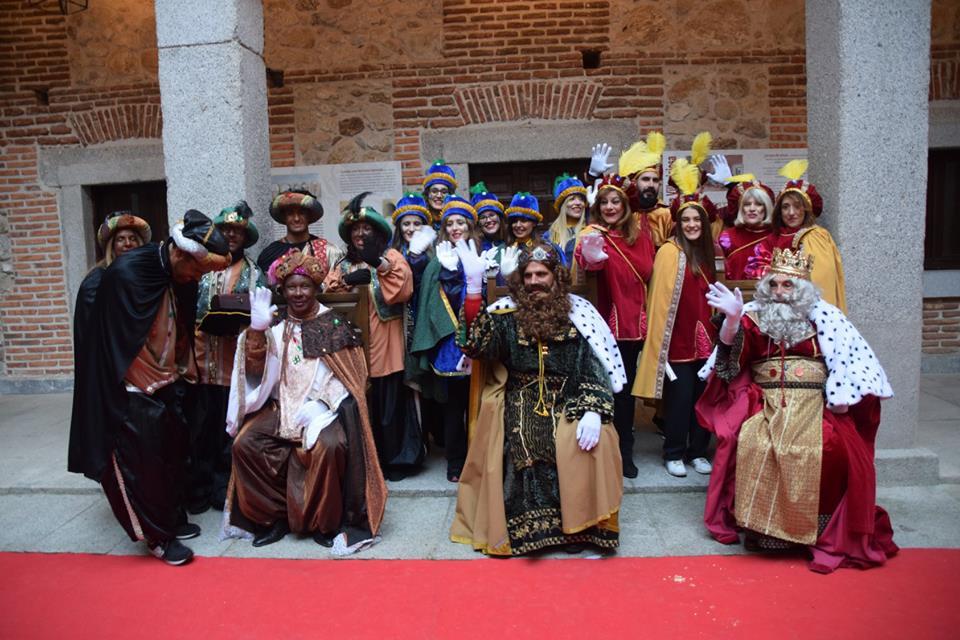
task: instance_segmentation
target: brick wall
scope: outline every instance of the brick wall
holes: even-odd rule
[[[960,353],[960,298],[932,298],[924,300],[923,309],[922,349],[924,354],[939,355],[956,354]]]
[[[266,67],[283,72],[283,84],[267,91],[272,166],[348,161],[353,157],[400,160],[406,187],[418,186],[422,174],[421,135],[428,130],[523,121],[629,120],[636,123],[638,136],[653,128],[666,130],[671,146],[684,147],[704,126],[713,130],[717,147],[803,147],[806,143],[805,65],[802,0],[732,0],[695,11],[689,3],[664,3],[653,0],[539,0],[532,2],[493,0],[426,0],[422,3],[264,0]],[[32,9],[22,0],[0,0],[0,284],[9,288],[0,298],[0,376],[46,378],[71,374],[71,340],[57,195],[39,183],[37,162],[42,147],[99,145],[161,136],[162,119],[156,73],[153,3],[140,3],[135,10],[116,0],[93,3],[86,13],[66,18]],[[948,0],[934,0],[930,99],[960,99],[960,9]],[[950,349],[951,337],[941,328],[956,326],[926,307],[924,330],[924,349]],[[768,36],[787,23],[795,36],[787,47]],[[599,67],[585,70],[583,52],[600,54]],[[326,117],[313,107],[328,106]]]

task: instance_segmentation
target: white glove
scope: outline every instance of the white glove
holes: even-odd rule
[[[720,330],[720,340],[727,345],[731,345],[737,333],[744,306],[742,294],[738,287],[731,292],[723,283],[717,282],[709,285],[709,290],[706,296],[708,305],[725,314],[725,318]]]
[[[457,270],[459,263],[459,259],[452,244],[448,241],[441,241],[436,248],[436,255],[440,263],[445,269],[453,271]]]
[[[500,273],[505,278],[507,277],[517,269],[519,264],[520,250],[517,246],[509,246],[511,247],[506,247],[502,253],[500,263]]]
[[[251,319],[250,328],[256,331],[264,331],[270,327],[272,323],[274,314],[277,310],[277,306],[271,304],[272,297],[272,293],[270,289],[263,287],[257,287],[250,297],[251,305]]]
[[[462,239],[456,243],[455,250],[463,267],[466,283],[467,294],[481,294],[483,281],[486,272],[486,261],[477,254],[474,240],[470,240],[466,241]]]
[[[711,162],[714,172],[706,174],[709,179],[715,183],[724,185],[728,182],[732,175],[728,162],[724,155],[720,154],[716,154],[710,157]]]
[[[595,180],[593,185],[587,185],[587,201],[588,207],[592,207],[596,199],[598,190],[598,185],[602,182],[602,178],[597,178],[599,179]]]
[[[576,434],[577,440],[580,447],[583,451],[589,451],[595,447],[599,442],[601,429],[601,420],[600,415],[592,411],[586,411],[578,423]]]
[[[609,255],[604,251],[605,240],[601,234],[597,232],[591,232],[584,235],[580,240],[582,256],[588,264],[597,264],[607,260]]]
[[[436,238],[436,232],[430,225],[423,225],[411,237],[408,248],[410,253],[419,255],[425,252],[433,243]]]
[[[326,413],[326,406],[317,401],[306,401],[297,412],[294,419],[294,424],[299,427],[305,428],[314,419]]]
[[[495,246],[480,253],[480,257],[484,260],[488,276],[496,274],[499,270],[500,266],[497,259],[499,248]]]
[[[738,321],[743,313],[743,297],[738,287],[732,292],[722,282],[717,282],[709,285],[709,290],[706,295],[707,302],[712,307],[728,317],[733,317]]]
[[[594,176],[601,176],[614,165],[607,161],[613,147],[605,143],[594,145],[592,150],[591,163],[589,169],[589,173]]]

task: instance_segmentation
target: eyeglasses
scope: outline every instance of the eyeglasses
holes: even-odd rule
[[[486,212],[486,213],[481,214],[478,219],[481,221],[488,220],[497,219],[499,216],[495,213]]]
[[[431,187],[428,191],[428,195],[444,195],[444,196],[449,194],[449,189],[442,187]]]

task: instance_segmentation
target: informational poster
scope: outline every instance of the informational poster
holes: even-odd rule
[[[781,167],[791,160],[807,158],[807,149],[791,149],[747,149],[713,150],[710,155],[723,155],[727,159],[732,175],[750,173],[772,189],[777,194],[787,180],[778,174]],[[669,177],[669,167],[677,157],[689,158],[690,149],[665,151],[663,183],[667,202],[675,196],[675,190],[668,185]],[[720,206],[726,204],[726,188],[708,183],[703,190],[713,202]],[[702,166],[708,173],[713,172],[712,164],[708,159]]]
[[[372,193],[363,201],[387,217],[392,213],[393,205],[402,195],[402,175],[400,161],[357,163],[333,165],[321,165],[275,168],[271,170],[272,196],[285,190],[304,189],[316,195],[324,209],[324,216],[311,227],[311,232],[327,239],[335,244],[342,245],[338,232],[341,211],[354,196],[365,191]],[[273,240],[285,234],[283,225],[273,224]]]

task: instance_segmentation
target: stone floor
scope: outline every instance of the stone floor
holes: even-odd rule
[[[66,455],[70,408],[70,394],[0,396],[0,551],[77,552],[141,555],[144,546],[130,542],[117,524],[96,483],[66,471]],[[878,500],[891,514],[898,544],[905,547],[960,547],[960,375],[925,375],[922,381],[917,445],[936,451],[940,461],[940,485],[879,487]],[[723,546],[709,539],[701,523],[706,478],[692,472],[683,480],[666,475],[659,461],[660,439],[651,433],[638,433],[635,457],[641,472],[637,480],[627,480],[621,514],[621,556],[740,554],[743,548]],[[391,494],[379,544],[357,556],[363,558],[429,558],[462,559],[482,557],[465,546],[449,542],[448,533],[455,509],[455,487],[445,481],[443,459],[433,454],[420,475],[389,485]],[[309,540],[290,536],[275,545],[255,550],[246,540],[217,540],[221,513],[212,510],[193,518],[203,529],[203,536],[188,543],[200,556],[327,558],[329,553]]]

